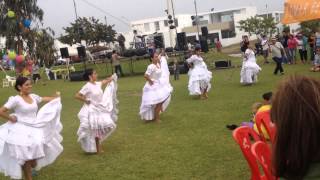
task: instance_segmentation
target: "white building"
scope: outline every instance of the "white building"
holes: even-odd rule
[[[129,48],[131,43],[134,41],[139,42],[141,38],[135,38],[135,36],[133,32],[135,30],[137,33],[136,37],[137,36],[153,36],[157,35],[158,36],[162,36],[165,48],[166,47],[171,47],[175,45],[175,37],[173,37],[173,40],[174,44],[170,46],[170,34],[168,20],[167,16],[162,16],[164,17],[150,18],[141,20],[133,21],[131,23],[131,31],[126,33],[121,33],[125,36],[126,40],[126,47]],[[191,15],[187,14],[180,14],[182,15],[177,15],[175,16],[176,20],[175,22],[177,31],[178,33],[182,31],[183,28],[191,25],[192,24]]]
[[[213,38],[219,38],[223,46],[225,46],[240,42],[242,37],[245,33],[239,30],[237,27],[240,20],[244,20],[248,18],[257,14],[257,10],[256,7],[242,7],[212,12],[198,13],[199,21],[199,31],[201,36],[201,27],[205,26],[208,28],[209,36],[210,41],[215,39]],[[126,39],[126,47],[129,48],[133,41],[137,42],[141,39],[135,38],[133,31],[136,30],[137,32],[137,36],[148,36],[159,35],[163,37],[164,47],[173,47],[175,44],[175,36],[173,41],[174,43],[172,46],[170,43],[170,35],[169,31],[168,18],[165,16],[162,17],[152,18],[134,21],[131,22],[131,31],[126,33],[122,33]],[[182,32],[186,32],[187,39],[191,42],[197,39],[199,39],[198,34],[197,26],[193,26],[191,16],[196,16],[193,14],[183,14],[179,15],[176,15],[176,19],[177,33]]]
[[[242,36],[246,34],[246,33],[242,31],[237,27],[239,26],[238,21],[244,20],[257,14],[257,10],[256,7],[239,7],[241,8],[226,9],[226,10],[206,12],[198,14],[199,20],[199,26],[200,36],[202,35],[201,30],[202,27],[207,27],[208,31],[208,39],[212,41],[216,38],[220,40],[223,46],[226,46],[240,42],[242,40]],[[199,39],[197,34],[197,26],[190,26],[182,29],[187,35],[187,39],[190,41],[197,39]]]

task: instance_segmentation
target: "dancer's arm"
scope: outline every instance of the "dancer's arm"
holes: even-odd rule
[[[48,96],[42,97],[42,102],[49,102],[59,97],[60,97],[60,93],[58,90],[54,96]]]
[[[104,86],[110,83],[111,81],[112,83],[113,78],[111,77],[109,77],[101,81],[102,85],[103,86]]]
[[[145,74],[144,77],[149,83],[151,85],[153,85],[153,81],[151,80],[149,75]]]
[[[10,116],[8,113],[9,109],[8,109],[5,107],[1,107],[0,110],[0,117],[1,117],[8,120],[13,123],[17,122],[17,118],[14,116]]]
[[[90,104],[90,100],[87,100],[85,96],[82,94],[78,92],[77,94],[76,92],[75,98],[87,104]]]

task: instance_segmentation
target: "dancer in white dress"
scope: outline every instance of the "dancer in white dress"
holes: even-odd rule
[[[188,73],[189,77],[188,89],[190,95],[199,95],[201,99],[207,99],[208,97],[208,93],[211,87],[211,83],[210,82],[212,78],[212,74],[209,70],[208,72],[207,66],[204,61],[202,57],[200,55],[201,51],[201,47],[196,47],[195,50],[195,54],[193,55],[188,59],[187,60],[187,64],[188,62],[190,68]]]
[[[18,95],[10,97],[3,107],[0,108],[0,116],[3,118],[8,120],[8,122],[0,126],[0,172],[13,179],[22,179],[23,172],[26,180],[32,180],[32,168],[39,170],[43,167],[53,163],[63,150],[63,148],[61,144],[62,140],[60,133],[62,129],[62,126],[60,122],[60,114],[62,106],[59,97],[60,93],[58,91],[56,97],[41,97],[35,94],[31,94],[32,86],[30,80],[24,77],[17,77],[15,88],[19,93]],[[38,111],[38,105],[42,102],[49,102]],[[9,110],[13,112],[13,114],[8,114]]]
[[[257,66],[255,54],[251,47],[248,47],[248,48],[245,52],[243,60],[242,67],[240,74],[241,77],[240,82],[241,83],[245,85],[250,85],[257,82],[258,80],[258,74],[261,70],[261,69],[258,64]]]
[[[78,135],[78,142],[80,142],[82,148],[85,152],[90,153],[99,153],[103,152],[101,144],[116,128],[117,115],[118,111],[117,106],[118,101],[116,96],[117,86],[116,82],[118,77],[115,74],[108,78],[100,82],[96,81],[98,77],[96,71],[90,69],[85,71],[84,78],[88,81],[82,88],[74,97],[84,103],[78,115],[80,122],[80,126],[77,133]],[[103,92],[102,88],[103,86],[107,86]]]
[[[140,114],[142,120],[151,121],[151,120],[155,120],[156,122],[160,122],[160,112],[164,112],[169,104],[172,88],[167,85],[165,85],[160,81],[162,73],[162,70],[159,63],[159,57],[157,53],[155,53],[151,55],[152,60],[152,64],[149,65],[146,72],[144,76],[147,82],[146,83],[143,89],[142,101],[141,103],[140,110],[139,114]]]

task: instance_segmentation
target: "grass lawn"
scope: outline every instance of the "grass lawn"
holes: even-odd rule
[[[77,129],[79,125],[77,114],[82,104],[73,98],[74,94],[81,88],[84,82],[70,82],[61,80],[55,81],[47,81],[46,85],[38,84],[33,87],[34,92],[42,96],[52,94],[57,90],[61,91],[63,108],[61,119],[64,126],[63,133],[63,141],[64,151],[55,163],[41,170],[35,180],[71,180],[75,179],[86,180],[124,179],[140,180],[163,179],[167,180],[174,179],[184,180],[189,179],[223,179],[230,180],[241,179],[245,180],[249,179],[250,175],[247,165],[238,146],[232,138],[231,132],[225,128],[225,124],[237,124],[250,119],[251,104],[261,100],[262,93],[273,90],[279,81],[290,74],[294,73],[320,77],[320,73],[313,73],[309,72],[310,65],[284,65],[286,76],[276,76],[272,74],[275,64],[267,65],[262,65],[263,70],[259,76],[259,83],[253,86],[245,87],[240,85],[239,78],[240,68],[213,71],[213,88],[209,94],[209,99],[205,101],[198,100],[188,95],[187,87],[188,77],[182,74],[179,81],[171,81],[174,88],[174,92],[171,103],[167,111],[161,115],[162,123],[158,124],[151,123],[143,124],[138,115],[142,88],[145,82],[142,76],[119,78],[119,88],[118,93],[120,113],[117,130],[103,144],[105,152],[101,155],[88,155],[83,152],[77,142]],[[17,94],[12,88],[0,88],[0,104],[4,104],[10,95]],[[208,54],[208,62],[214,59],[225,58],[225,55],[216,55]],[[233,58],[235,64],[241,64],[239,59]],[[1,175],[0,179],[9,179]]]

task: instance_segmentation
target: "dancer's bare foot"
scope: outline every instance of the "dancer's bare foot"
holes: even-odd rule
[[[162,120],[158,119],[153,120],[157,123],[161,123],[161,121]]]

